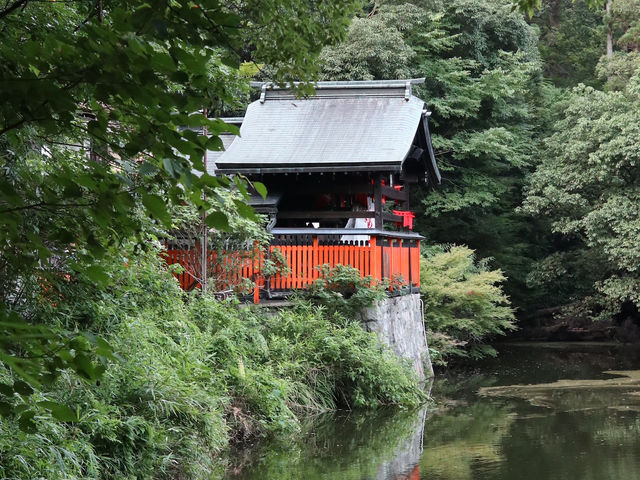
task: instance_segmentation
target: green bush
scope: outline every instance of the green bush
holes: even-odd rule
[[[339,313],[349,318],[357,318],[364,307],[369,307],[376,301],[385,298],[389,283],[376,280],[371,276],[362,277],[360,271],[352,266],[339,264],[332,268],[329,264],[324,264],[315,268],[320,272],[321,277],[313,282],[308,289],[301,291],[299,295],[304,298],[327,308],[329,315]]]
[[[232,441],[242,441],[254,436],[297,431],[301,414],[343,407],[413,406],[425,399],[412,370],[404,365],[371,334],[336,312],[330,315],[326,308],[301,301],[286,310],[272,311],[257,307],[244,307],[232,301],[222,302],[197,294],[185,295],[154,249],[147,252],[128,252],[128,266],[118,261],[103,266],[112,280],[108,288],[100,289],[77,280],[70,282],[55,308],[58,323],[105,337],[120,359],[111,360],[99,382],[87,381],[70,372],[64,372],[53,387],[20,401],[33,403],[51,400],[70,407],[74,413],[69,422],[56,421],[46,409],[37,410],[35,434],[23,433],[16,417],[0,421],[0,478],[95,479],[137,478],[208,478],[222,468],[218,455]],[[0,370],[0,381],[12,383],[10,372]],[[41,307],[54,313],[50,305]]]
[[[437,246],[431,248],[421,260],[421,291],[425,309],[425,320],[428,330],[432,360],[437,364],[445,364],[448,356],[465,356],[480,357],[486,355],[495,355],[495,349],[482,343],[493,335],[503,335],[506,331],[515,329],[515,318],[507,296],[503,292],[501,284],[506,279],[500,270],[491,270],[486,260],[476,261],[473,250],[463,246],[454,246],[447,248]]]

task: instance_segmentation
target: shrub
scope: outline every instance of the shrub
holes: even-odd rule
[[[363,308],[369,307],[376,301],[385,298],[387,289],[389,285],[385,282],[380,282],[369,276],[362,277],[359,270],[351,266],[345,265],[338,265],[331,267],[328,263],[317,267],[322,277],[313,282],[307,290],[301,291],[299,295],[303,298],[310,300],[314,303],[325,306],[329,314],[339,313],[350,318],[358,317]]]
[[[454,246],[447,248],[435,246],[421,259],[421,292],[425,307],[425,320],[430,338],[430,348],[434,364],[445,364],[448,357],[453,355],[479,357],[486,355],[495,355],[495,349],[482,343],[494,335],[503,335],[506,331],[515,329],[515,318],[507,296],[502,291],[501,283],[506,279],[500,270],[490,270],[487,260],[476,261],[473,250],[463,246]]]
[[[130,255],[127,267],[118,262],[103,266],[112,279],[111,287],[100,290],[88,284],[70,283],[57,307],[60,321],[67,326],[103,335],[120,358],[110,361],[98,385],[65,371],[52,389],[35,393],[26,402],[53,401],[71,407],[75,415],[72,421],[58,422],[44,409],[35,418],[36,434],[23,433],[16,417],[0,421],[0,478],[97,479],[138,478],[207,479],[222,468],[216,456],[233,440],[246,440],[252,436],[297,431],[301,414],[342,407],[413,406],[425,400],[415,376],[389,350],[380,345],[374,334],[365,331],[358,323],[324,307],[300,301],[288,309],[275,312],[256,307],[243,307],[233,301],[219,302],[196,293],[186,296],[155,251]],[[1,382],[12,383],[11,374],[0,370]]]

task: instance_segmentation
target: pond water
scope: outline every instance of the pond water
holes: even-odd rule
[[[310,419],[297,439],[265,443],[234,455],[232,468],[227,472],[227,479],[284,480],[288,479],[465,480],[474,479],[511,480],[553,480],[566,479],[597,480],[640,480],[640,347],[608,344],[528,344],[501,345],[499,357],[474,364],[473,369],[459,370],[437,379],[431,392],[440,405],[427,411],[383,411],[372,414],[334,414]]]

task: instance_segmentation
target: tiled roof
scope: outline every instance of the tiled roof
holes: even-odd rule
[[[426,120],[424,102],[412,94],[412,85],[421,80],[350,82],[318,82],[314,96],[299,99],[289,90],[283,90],[264,84],[261,99],[249,105],[240,130],[241,136],[227,144],[232,139],[229,135],[222,137],[226,152],[209,152],[208,157],[218,170],[227,173],[243,173],[349,171],[357,170],[400,171],[404,160],[411,151],[416,134]]]

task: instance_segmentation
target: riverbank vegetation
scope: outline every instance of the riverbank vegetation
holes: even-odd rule
[[[447,359],[455,357],[479,358],[486,355],[496,355],[495,349],[486,343],[487,337],[502,335],[516,328],[514,312],[502,288],[505,278],[501,271],[489,269],[487,260],[477,260],[473,251],[466,247],[453,246],[447,249],[440,247],[434,247],[427,251],[421,262],[421,292],[424,302],[424,319],[428,328],[429,348],[432,362],[436,365],[446,365]]]
[[[128,252],[130,260],[126,268],[116,263],[101,265],[112,280],[108,288],[98,288],[78,277],[57,300],[56,311],[65,312],[66,326],[102,338],[117,355],[104,363],[105,370],[98,381],[88,381],[64,371],[55,382],[32,395],[10,400],[13,411],[32,411],[33,431],[25,431],[23,416],[9,416],[0,423],[0,477],[9,478],[85,479],[90,478],[210,478],[211,472],[222,467],[218,455],[232,442],[247,442],[268,434],[296,433],[302,417],[339,408],[375,408],[386,405],[417,406],[426,400],[411,369],[405,367],[391,351],[383,348],[373,333],[366,332],[356,321],[336,311],[330,314],[325,307],[301,301],[286,309],[274,311],[239,306],[235,301],[217,301],[213,297],[184,294],[156,251],[152,248],[147,254]],[[15,385],[17,378],[4,368],[1,373],[4,384]],[[43,309],[51,308],[45,295]]]

